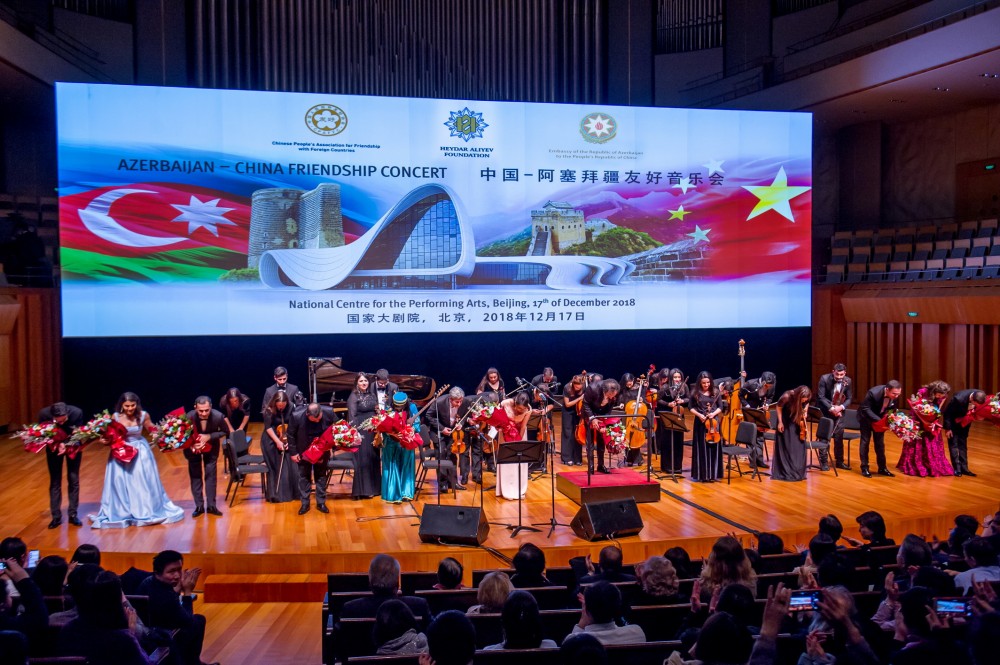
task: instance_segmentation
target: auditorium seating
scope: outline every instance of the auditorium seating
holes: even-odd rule
[[[1000,267],[1000,261],[991,264],[988,257],[1000,255],[1000,235],[996,218],[960,222],[950,222],[933,225],[874,230],[838,231],[832,237],[830,243],[830,257],[820,281],[827,284],[846,283],[910,282],[915,281],[987,279],[995,278]]]

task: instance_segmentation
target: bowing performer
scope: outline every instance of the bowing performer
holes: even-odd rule
[[[890,380],[885,384],[871,388],[866,394],[860,405],[858,414],[860,427],[859,454],[861,469],[861,475],[867,478],[872,477],[869,467],[869,448],[873,438],[879,475],[890,477],[896,475],[887,469],[884,440],[885,434],[885,429],[877,430],[874,426],[892,410],[898,409],[899,405],[898,400],[902,391],[901,384],[896,380]]]
[[[61,442],[55,451],[46,448],[47,465],[50,478],[49,490],[51,521],[47,528],[52,529],[59,527],[62,521],[61,503],[62,499],[62,471],[64,457],[66,464],[66,473],[68,496],[68,522],[74,526],[83,526],[78,516],[79,494],[79,473],[83,452],[79,452],[72,458],[65,454],[66,450],[65,442]],[[73,434],[73,430],[83,424],[83,411],[79,408],[60,401],[40,410],[37,416],[37,423],[53,422],[61,430],[67,439]]]
[[[987,393],[980,389],[973,388],[956,392],[943,411],[943,427],[948,444],[951,461],[955,476],[959,477],[963,475],[973,477],[977,476],[969,469],[968,462],[967,443],[972,421],[979,418],[974,415],[978,407],[986,403]]]
[[[226,436],[225,415],[212,407],[212,401],[208,396],[202,395],[195,399],[194,409],[186,414],[196,427],[195,443],[183,451],[188,463],[189,476],[195,507],[191,517],[197,517],[206,512],[211,515],[222,516],[216,502],[217,468],[220,448]]]
[[[594,456],[595,448],[598,456],[597,473],[610,474],[610,470],[606,467],[604,459],[605,445],[604,438],[599,434],[599,430],[604,426],[604,419],[599,417],[608,415],[618,403],[618,394],[620,390],[620,384],[612,379],[595,380],[584,390],[582,416],[587,424],[587,445],[588,467],[589,474],[594,472]]]
[[[578,405],[582,400],[584,388],[584,379],[582,375],[575,375],[571,381],[564,389],[562,397],[562,402],[560,448],[560,455],[562,463],[568,466],[577,466],[582,464],[582,447],[576,439],[576,431],[579,420]]]
[[[766,409],[775,402],[775,390],[776,378],[774,372],[764,371],[758,379],[751,379],[743,383],[739,391],[739,398],[743,408],[749,408],[757,410]],[[758,468],[769,468],[763,458],[764,444],[765,446],[764,432],[758,429],[756,440],[750,448],[749,462]]]
[[[444,469],[440,489],[442,493],[446,492],[453,486],[458,490],[464,490],[469,476],[469,460],[467,455],[461,455],[452,452],[453,434],[460,421],[464,421],[469,405],[463,389],[455,386],[448,393],[437,398],[434,404],[427,409],[424,416],[426,420],[431,441],[435,444],[438,450],[439,459],[444,460],[451,459],[455,464],[454,468]],[[460,484],[457,469],[462,473],[462,480]]]
[[[322,513],[329,513],[326,503],[329,473],[328,462],[332,454],[328,449],[315,464],[303,456],[314,440],[322,435],[331,425],[340,419],[329,407],[322,407],[316,403],[310,403],[306,408],[292,416],[288,431],[288,444],[291,461],[299,466],[299,490],[301,505],[298,514],[303,515],[310,510],[310,491],[315,479],[315,493],[317,510]]]
[[[833,366],[832,372],[821,376],[818,383],[817,392],[817,404],[823,416],[831,419],[834,425],[831,437],[833,441],[834,455],[834,462],[839,469],[850,470],[850,466],[844,462],[844,412],[851,404],[853,395],[851,379],[847,375],[847,368],[843,363],[838,363]],[[819,450],[820,469],[824,471],[829,470],[829,450]]]

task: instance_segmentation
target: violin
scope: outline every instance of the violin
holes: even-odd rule
[[[705,418],[704,424],[706,429],[705,439],[707,443],[719,443],[721,440],[721,432],[719,428],[719,423],[717,418],[713,417]]]
[[[463,454],[466,450],[466,445],[465,441],[466,433],[460,426],[452,430],[451,436],[452,440],[451,447],[451,453],[457,455]]]

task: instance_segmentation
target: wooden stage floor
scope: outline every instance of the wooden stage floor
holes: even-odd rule
[[[219,472],[221,518],[206,515],[194,520],[184,456],[155,453],[167,492],[187,513],[185,520],[171,525],[119,530],[97,530],[87,527],[85,516],[98,510],[106,460],[105,452],[95,447],[85,450],[81,473],[81,516],[86,526],[48,529],[48,479],[44,455],[30,455],[13,439],[0,448],[0,536],[16,535],[45,554],[70,554],[80,543],[95,543],[105,554],[106,567],[120,571],[131,565],[148,569],[154,552],[169,548],[185,552],[189,565],[201,565],[205,576],[222,574],[295,575],[366,570],[372,553],[392,552],[408,570],[435,570],[441,557],[449,554],[462,560],[468,570],[502,565],[487,549],[425,544],[418,539],[418,516],[426,503],[437,501],[433,482],[414,504],[392,505],[379,500],[351,501],[349,477],[339,483],[339,473],[331,478],[330,514],[297,515],[298,503],[270,504],[263,500],[256,477],[249,481],[232,509],[221,503],[228,477]],[[811,470],[805,482],[791,483],[734,477],[731,484],[663,480],[660,502],[638,504],[645,527],[639,535],[619,540],[627,562],[634,562],[680,543],[694,556],[705,555],[718,535],[732,532],[751,545],[750,530],[771,531],[783,536],[786,546],[804,545],[815,531],[818,518],[831,512],[842,518],[848,535],[856,535],[854,516],[874,508],[885,516],[890,534],[898,539],[909,532],[945,538],[956,514],[969,513],[980,517],[999,508],[999,429],[977,422],[970,437],[970,461],[978,477],[915,478],[902,476],[866,479],[859,475],[856,444],[852,452],[854,471],[834,473]],[[524,532],[513,538],[505,527],[493,525],[485,545],[510,557],[524,541],[546,548],[549,565],[565,565],[572,556],[598,552],[603,543],[588,543],[576,537],[570,528],[561,526],[548,538],[551,509],[550,480],[548,476],[531,481],[523,507],[523,524],[544,523],[540,533]],[[499,499],[487,491],[484,511],[491,522],[517,524],[518,502]],[[556,492],[555,519],[568,525],[579,506]],[[481,498],[471,489],[441,498],[442,504],[471,506]],[[890,465],[898,458],[900,443],[891,434],[886,438]],[[557,472],[568,469],[557,463]]]

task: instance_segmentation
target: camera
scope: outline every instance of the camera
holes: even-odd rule
[[[962,597],[942,597],[934,599],[934,611],[940,615],[946,615],[968,617],[972,617],[971,603],[971,599]]]
[[[793,612],[819,610],[818,605],[822,600],[822,590],[795,590],[791,592],[789,611]]]

